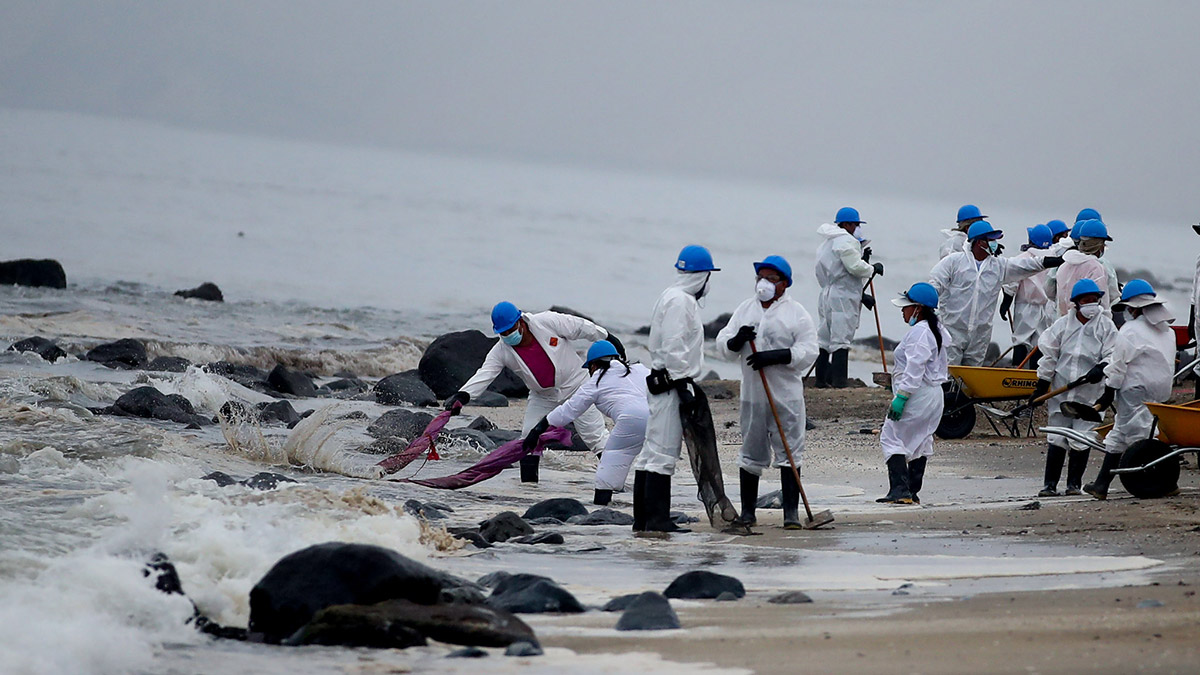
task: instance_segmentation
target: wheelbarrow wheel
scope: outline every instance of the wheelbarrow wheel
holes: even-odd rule
[[[942,439],[950,440],[963,438],[970,434],[976,424],[976,411],[973,403],[969,397],[958,389],[951,389],[944,394],[944,411],[935,434]]]
[[[1134,497],[1147,499],[1163,497],[1176,491],[1181,466],[1177,460],[1167,460],[1146,470],[1118,474],[1123,487]],[[1172,451],[1172,446],[1156,439],[1143,439],[1130,445],[1121,456],[1119,468],[1136,468],[1162,457]]]

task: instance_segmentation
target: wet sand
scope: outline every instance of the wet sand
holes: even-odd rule
[[[832,508],[837,518],[832,527],[819,531],[782,531],[778,510],[759,510],[760,536],[735,538],[715,533],[704,522],[669,547],[681,551],[694,544],[712,556],[754,561],[752,550],[797,552],[796,567],[766,567],[779,583],[750,575],[746,598],[736,602],[675,601],[683,631],[623,632],[613,630],[618,614],[597,612],[567,617],[537,617],[531,622],[546,645],[587,653],[655,652],[671,662],[709,664],[758,672],[930,673],[1081,672],[1195,672],[1200,665],[1200,478],[1193,461],[1182,470],[1180,496],[1155,500],[1132,499],[1115,480],[1108,502],[1079,497],[1038,499],[1045,453],[1044,438],[998,438],[983,420],[968,439],[937,442],[919,507],[876,505],[873,499],[886,491],[886,477],[875,433],[890,396],[879,388],[808,392],[808,413],[820,426],[808,434],[803,471],[814,509]],[[894,556],[896,575],[875,571],[876,587],[822,589],[828,563],[806,583],[805,561],[825,555]],[[711,400],[729,492],[736,504],[737,407],[735,382],[723,383],[734,397]],[[1111,558],[1146,562],[1146,569],[1123,572],[1075,570],[1076,561]],[[687,470],[681,466],[672,506],[699,514],[698,504],[687,497]],[[811,604],[775,605],[767,599],[788,588],[802,588],[815,599]],[[510,427],[519,425],[521,406],[484,413]],[[944,559],[965,561],[952,569],[921,574],[922,561]],[[579,494],[542,483],[538,497]],[[777,480],[764,476],[760,495],[778,488]],[[1084,481],[1093,478],[1100,461],[1093,453]],[[1040,561],[1005,571],[1002,563],[1035,560]],[[629,495],[619,495],[614,505],[626,509]],[[662,544],[632,543],[652,551]],[[680,565],[670,575],[696,568]],[[971,566],[977,554],[978,577]]]

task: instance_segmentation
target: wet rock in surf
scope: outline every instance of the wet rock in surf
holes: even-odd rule
[[[269,391],[266,372],[254,366],[245,364],[236,364],[224,361],[219,361],[205,365],[204,370],[231,380],[245,387],[259,391]]]
[[[476,581],[477,585],[487,588],[493,589],[502,581],[512,576],[511,573],[504,571],[495,571],[479,577]]]
[[[414,439],[421,435],[425,429],[433,419],[433,415],[424,412],[400,409],[388,411],[378,418],[367,428],[367,433],[376,438],[382,438],[397,437],[409,439]]]
[[[470,405],[480,407],[509,407],[509,402],[508,397],[494,391],[486,390],[478,396],[472,398]]]
[[[409,440],[402,437],[386,437],[377,440],[366,446],[358,448],[359,452],[370,454],[388,456],[401,452],[409,446]]]
[[[251,409],[249,405],[243,402],[234,400],[229,400],[224,403],[219,410],[218,417],[212,421],[219,422],[221,417],[226,419],[235,423],[253,421],[257,420],[257,413]]]
[[[143,568],[143,577],[153,578],[156,590],[168,595],[180,595],[186,597],[175,566],[164,553],[159,552],[153,555]],[[193,614],[188,620],[197,630],[217,638],[240,640],[245,640],[247,631],[242,628],[222,626],[202,615],[193,601]]]
[[[602,508],[585,515],[579,515],[569,518],[567,522],[571,524],[587,526],[614,525],[625,526],[632,525],[634,521],[633,516],[610,508]]]
[[[482,522],[479,528],[479,534],[484,540],[490,543],[504,542],[514,537],[533,534],[534,530],[528,523],[515,513],[510,511],[504,511],[489,519]]]
[[[318,388],[318,393],[324,396],[330,396],[344,399],[355,398],[362,394],[371,390],[371,384],[357,378],[343,378],[325,384]]]
[[[813,602],[812,598],[802,591],[790,591],[771,597],[768,602],[774,604],[804,604]]]
[[[448,438],[468,445],[480,452],[490,452],[496,448],[497,444],[493,441],[484,433],[468,428],[461,428],[442,433],[444,438]]]
[[[66,277],[64,268],[58,261],[51,259],[20,259],[0,262],[0,284],[33,287],[66,288]]]
[[[144,370],[155,372],[164,372],[181,373],[186,372],[191,363],[188,359],[176,356],[159,356],[154,359],[144,366]]]
[[[257,404],[258,410],[257,417],[260,422],[268,423],[273,422],[280,422],[290,427],[300,421],[301,417],[289,401],[283,400],[268,403],[264,402]]]
[[[685,525],[699,522],[699,518],[695,516],[691,516],[683,512],[677,511],[672,511],[669,513],[669,517],[676,525]]]
[[[176,291],[173,295],[185,298],[191,298],[214,302],[224,302],[224,298],[222,292],[216,284],[211,282],[204,282],[196,288]]]
[[[431,504],[425,504],[415,499],[409,499],[404,503],[403,508],[406,513],[425,520],[441,520],[447,517],[439,508]]]
[[[543,655],[545,653],[540,646],[530,642],[523,641],[521,642],[516,642],[508,646],[505,651],[505,656],[522,657],[530,657]]]
[[[710,340],[714,340],[718,334],[728,323],[732,317],[732,313],[724,313],[717,316],[714,320],[704,324],[703,328],[705,339]]]
[[[565,542],[564,538],[560,533],[552,532],[544,532],[530,535],[515,537],[508,540],[509,543],[532,545],[544,544],[549,545],[559,545]]]
[[[225,473],[220,471],[214,471],[202,477],[201,480],[211,480],[215,482],[218,487],[226,487],[239,483],[236,479]]]
[[[109,368],[126,369],[137,368],[148,361],[145,347],[142,342],[131,338],[125,338],[112,342],[99,345],[88,351],[85,356],[85,360],[97,362]]]
[[[279,363],[267,376],[267,384],[274,390],[283,394],[309,398],[317,395],[316,388],[311,378],[307,375],[297,371],[292,371]]]
[[[493,423],[484,416],[479,415],[465,428],[482,432],[487,432],[497,428]]]
[[[401,648],[426,644],[426,638],[457,645],[500,647],[523,643],[537,644],[537,639],[530,627],[510,612],[484,605],[453,604],[424,605],[401,599],[394,599],[367,606],[350,604],[329,607],[318,612],[287,644],[314,644],[390,648]]]
[[[566,522],[573,516],[584,516],[588,514],[588,509],[578,500],[571,498],[552,498],[535,504],[527,509],[522,517],[528,519],[548,517],[556,518],[561,521]]]
[[[515,613],[580,613],[586,610],[573,595],[547,577],[530,574],[512,574],[497,584],[488,600],[489,605]]]
[[[479,331],[471,330],[445,334],[435,339],[424,352],[418,366],[419,377],[435,394],[439,399],[444,399],[454,394],[481,366],[487,354],[497,342],[499,338],[489,338]],[[488,389],[507,396],[520,398],[528,395],[528,390],[518,376],[506,367]]]
[[[209,425],[208,420],[195,414],[190,402],[178,394],[167,396],[152,387],[145,386],[136,388],[118,398],[116,402],[106,412],[114,415],[173,421],[185,424]]]
[[[67,356],[67,353],[51,340],[40,336],[34,336],[15,342],[7,350],[21,352],[31,352],[35,353],[44,360],[48,362],[53,362],[59,359]]]
[[[277,643],[287,638],[312,620],[320,610],[337,605],[372,605],[388,600],[406,600],[419,605],[432,606],[440,602],[444,591],[460,587],[475,587],[471,582],[446,574],[410,559],[393,550],[372,545],[332,542],[308,547],[284,557],[275,564],[250,592],[250,632],[261,634],[264,641]]]
[[[270,472],[261,472],[241,482],[241,484],[252,489],[264,491],[274,490],[282,483],[296,483],[298,482],[281,474]]]
[[[565,427],[571,431],[571,444],[565,444],[555,441],[551,441],[544,446],[548,449],[561,450],[575,452],[590,452],[590,450],[576,431],[573,423],[570,423]]]
[[[373,388],[376,402],[382,405],[405,405],[417,407],[434,406],[439,402],[434,392],[420,379],[417,371],[407,371],[382,378]]]
[[[745,596],[745,590],[742,582],[734,577],[703,570],[698,570],[685,573],[674,580],[663,593],[667,598],[688,599],[715,599],[723,593],[728,592],[740,598]]]
[[[636,593],[619,596],[610,600],[601,609],[601,611],[608,612],[620,612],[626,610],[633,601],[638,598],[641,594]]]
[[[503,444],[521,437],[518,431],[502,429],[495,429],[484,432],[484,434],[498,445],[502,445]]]
[[[662,595],[654,592],[645,592],[636,596],[624,611],[616,625],[616,630],[622,631],[641,630],[668,630],[681,628],[681,624],[668,599]]]
[[[475,647],[468,647],[453,651],[447,654],[445,658],[481,658],[488,657],[489,653],[485,650]]]

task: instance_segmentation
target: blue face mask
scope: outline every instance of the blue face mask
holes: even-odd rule
[[[992,254],[996,254],[1000,245],[997,240],[990,240],[988,243],[989,250]]]
[[[507,334],[500,335],[500,339],[506,344],[510,346],[518,346],[522,340],[522,335],[519,329]]]
[[[919,323],[920,319],[918,315],[913,315],[907,322],[909,326],[914,326]]]

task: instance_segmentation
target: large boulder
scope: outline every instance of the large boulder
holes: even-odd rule
[[[418,370],[421,380],[430,387],[439,399],[444,399],[455,393],[481,366],[487,354],[497,342],[498,338],[489,338],[479,331],[471,330],[445,334],[434,340],[423,354],[418,366]],[[528,390],[518,376],[506,368],[488,388],[509,397],[523,397],[528,395]]]
[[[578,500],[571,498],[552,498],[533,505],[526,510],[522,517],[528,520],[537,518],[552,517],[564,522],[575,516],[584,516],[588,515],[588,509]]]
[[[745,590],[742,582],[734,577],[703,570],[698,570],[685,573],[674,580],[663,593],[667,598],[688,599],[714,599],[726,592],[732,593],[735,597],[740,598],[745,596]]]
[[[328,607],[316,613],[311,621],[295,634],[288,644],[312,644],[398,648],[426,644],[425,637],[444,643],[475,646],[502,647],[517,643],[537,643],[537,639],[530,627],[510,612],[493,607],[462,604],[448,604],[424,605],[401,599],[394,599],[368,606],[349,604]]]
[[[189,360],[183,357],[173,356],[159,356],[148,363],[143,369],[154,372],[165,372],[184,373],[191,364]]]
[[[64,269],[58,261],[50,259],[20,259],[9,261],[0,262],[0,284],[36,287],[66,288],[66,277]]]
[[[317,396],[317,391],[312,379],[303,373],[290,370],[280,363],[267,375],[267,384],[274,390],[280,393],[301,397],[311,398]]]
[[[714,340],[719,332],[726,326],[732,317],[732,313],[722,313],[714,320],[704,324],[703,328],[705,339]]]
[[[579,515],[569,518],[567,522],[574,525],[590,526],[611,525],[625,526],[632,525],[634,521],[633,516],[610,508],[602,508],[585,515]]]
[[[273,422],[281,422],[290,427],[296,425],[301,420],[301,416],[288,400],[280,400],[269,403],[263,402],[258,404],[258,418],[260,422],[268,423]]]
[[[206,282],[195,288],[176,291],[173,295],[185,298],[193,298],[207,301],[220,302],[224,301],[223,294],[217,285],[211,282]]]
[[[533,534],[534,530],[528,523],[515,513],[510,511],[504,511],[489,519],[482,522],[479,528],[479,533],[482,538],[489,543],[504,542],[516,537]]]
[[[412,406],[435,406],[438,402],[437,395],[421,380],[417,371],[408,371],[383,377],[373,388],[376,402],[382,405],[397,406],[405,405]]]
[[[147,354],[144,344],[136,339],[125,338],[112,342],[99,345],[88,351],[85,356],[86,360],[101,363],[105,367],[127,369],[140,367],[148,361]]]
[[[210,423],[207,419],[196,415],[193,407],[184,397],[177,395],[165,395],[152,387],[144,386],[133,389],[120,397],[108,411],[116,415],[173,421],[186,424],[204,425]]]
[[[616,624],[616,630],[622,631],[637,630],[664,630],[681,628],[681,624],[668,599],[662,595],[654,592],[645,592],[633,598]]]
[[[217,361],[204,366],[205,371],[227,378],[245,387],[259,391],[268,391],[266,372],[254,366],[246,364],[237,364],[225,361]]]
[[[330,542],[309,547],[286,556],[275,564],[250,592],[250,631],[261,634],[265,641],[277,643],[285,639],[310,622],[319,610],[338,605],[370,605],[397,599],[428,606],[438,604],[447,592],[460,587],[474,587],[471,583],[436,570],[383,547],[361,544]]]
[[[40,336],[33,336],[14,343],[9,347],[9,350],[21,352],[32,352],[37,354],[43,359],[49,362],[53,362],[59,359],[67,356],[67,353],[51,340]]]
[[[382,438],[399,437],[411,440],[417,438],[433,420],[433,415],[424,412],[396,409],[383,414],[368,426],[367,433],[376,438]]]
[[[513,574],[501,580],[495,587],[492,594],[488,599],[488,603],[492,606],[516,613],[580,613],[586,610],[573,595],[547,577],[530,574]]]

